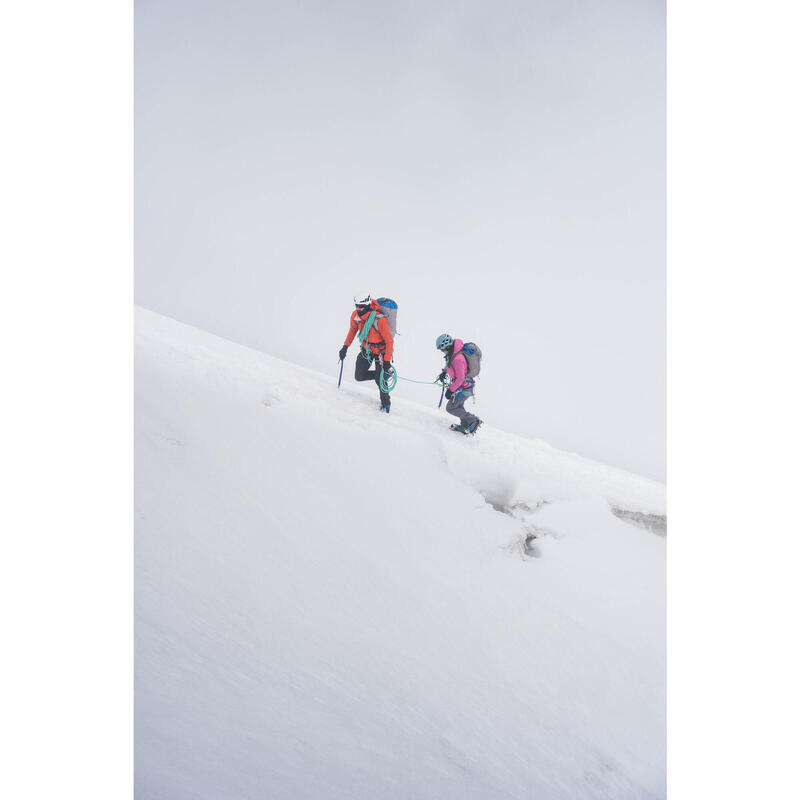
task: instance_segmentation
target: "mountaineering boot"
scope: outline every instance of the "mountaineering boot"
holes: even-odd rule
[[[391,404],[390,401],[381,404],[381,409],[379,409],[383,412],[390,413],[390,408]]]
[[[482,423],[482,419],[476,418],[474,422],[465,429],[465,433],[472,435],[474,435]]]
[[[465,428],[460,424],[454,424],[450,425],[450,430],[454,431],[459,432],[465,435],[467,434],[467,429]]]

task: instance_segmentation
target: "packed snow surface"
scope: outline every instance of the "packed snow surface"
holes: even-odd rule
[[[430,409],[404,401],[400,384],[389,416],[379,412],[375,385],[352,383],[353,354],[345,361],[345,380],[337,391],[334,344],[330,376],[314,373],[138,308],[136,314],[136,790],[137,800],[325,800],[664,798],[665,788],[665,486],[495,429],[489,420],[473,439],[452,432],[433,385]],[[435,375],[440,366],[436,353],[415,372]]]

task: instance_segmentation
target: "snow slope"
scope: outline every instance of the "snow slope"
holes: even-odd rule
[[[319,375],[141,309],[136,310],[136,797],[168,800],[523,798],[656,798],[665,797],[665,585],[665,486],[491,428],[491,421],[471,440],[448,431],[451,418],[437,408],[438,390],[431,386],[431,408],[404,402],[400,385],[389,417],[378,412],[375,387],[352,384],[352,357],[340,391],[334,375]]]

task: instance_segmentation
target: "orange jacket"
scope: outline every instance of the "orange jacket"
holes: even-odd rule
[[[393,338],[390,331],[388,321],[385,317],[377,318],[377,332],[374,326],[370,328],[367,339],[371,352],[376,355],[382,352],[384,362],[391,362],[393,351]],[[354,310],[350,318],[350,328],[344,343],[347,347],[352,343],[357,333],[361,331],[370,314],[366,314],[363,318],[359,316],[357,310]],[[371,302],[371,309],[377,311],[380,307],[374,298]]]

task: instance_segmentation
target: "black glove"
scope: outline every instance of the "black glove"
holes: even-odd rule
[[[348,350],[348,346],[347,345],[343,345],[339,352],[339,360],[343,361],[346,356]]]
[[[453,394],[453,392],[448,388],[445,392],[445,396],[448,400],[452,398]]]
[[[448,374],[447,369],[443,369],[439,375],[437,379],[438,382],[442,382],[443,383]]]
[[[387,378],[390,377],[393,371],[393,367],[392,367],[391,363],[388,363],[384,362],[383,365],[383,369],[384,373]]]

